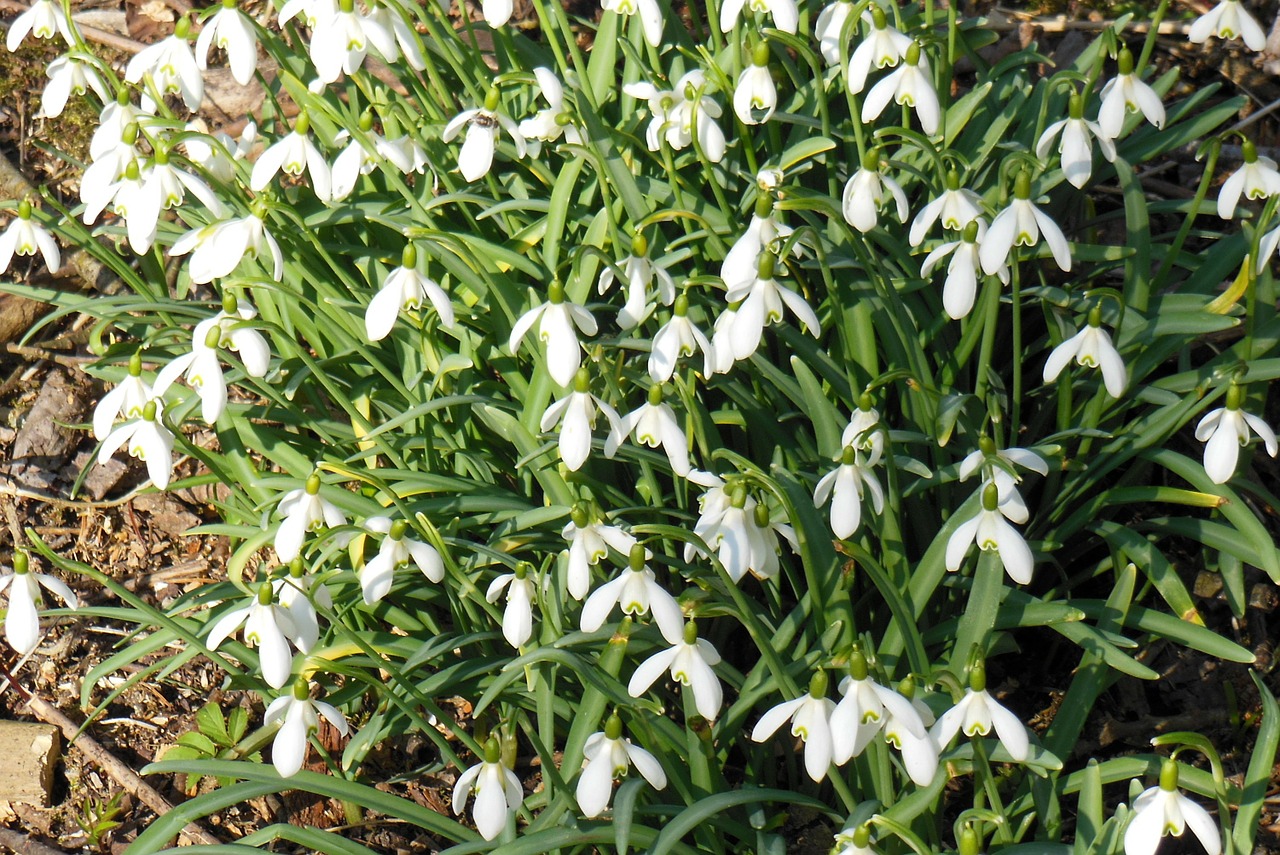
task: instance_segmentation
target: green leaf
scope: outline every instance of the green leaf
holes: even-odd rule
[[[1239,808],[1235,818],[1232,839],[1237,853],[1252,853],[1256,835],[1259,829],[1261,812],[1266,802],[1278,750],[1280,746],[1280,705],[1265,683],[1252,669],[1249,674],[1258,691],[1262,705],[1262,719],[1255,739],[1254,748],[1244,778],[1244,786]]]
[[[213,742],[223,747],[232,747],[237,740],[232,738],[228,731],[226,720],[220,707],[215,703],[208,703],[200,708],[196,713],[195,720],[200,733]]]

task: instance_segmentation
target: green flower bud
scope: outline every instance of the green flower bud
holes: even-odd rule
[[[1134,69],[1134,57],[1127,47],[1120,50],[1117,60],[1118,62],[1118,70],[1120,75],[1129,75],[1133,73]]]
[[[397,541],[402,540],[405,536],[409,528],[409,524],[407,520],[403,519],[398,519],[392,523],[389,533],[390,538]]]
[[[499,763],[501,756],[501,747],[496,737],[490,736],[483,745],[484,762],[491,764]]]
[[[698,633],[695,621],[691,619],[686,622],[683,632],[683,639],[684,643],[691,645],[696,643],[698,637]]]
[[[586,367],[580,367],[575,375],[573,383],[574,392],[581,393],[587,393],[590,388],[590,379]]]
[[[292,694],[293,698],[299,701],[303,701],[309,699],[310,689],[309,682],[305,677],[299,676],[295,681],[292,687]]]
[[[25,551],[19,550],[14,553],[13,558],[13,568],[15,575],[21,575],[29,573],[29,556]]]
[[[856,681],[865,680],[868,676],[869,672],[868,663],[864,655],[859,649],[855,648],[850,656],[849,663],[849,672],[852,679]]]
[[[153,422],[156,420],[157,410],[156,400],[148,400],[144,406],[143,411],[143,419],[149,422]]]
[[[622,723],[615,711],[606,721],[604,728],[606,738],[612,740],[617,740],[621,738],[622,730]]]
[[[828,675],[822,670],[818,670],[811,678],[809,686],[809,693],[811,697],[819,699],[826,697],[829,681]]]
[[[993,484],[988,484],[983,488],[982,500],[982,504],[984,511],[993,512],[997,510],[999,502],[998,495],[998,488]]]
[[[1078,93],[1075,93],[1070,96],[1068,104],[1068,115],[1070,119],[1077,120],[1084,118],[1084,112],[1085,102],[1083,96]]]
[[[305,492],[309,495],[318,495],[321,485],[321,479],[318,472],[313,472],[307,479],[304,486]]]
[[[269,606],[273,603],[274,597],[274,592],[272,584],[268,581],[264,581],[258,587],[256,596],[258,604],[262,606]]]
[[[1177,790],[1179,776],[1179,768],[1177,762],[1171,759],[1165,758],[1162,763],[1159,779],[1159,785],[1161,789],[1170,792]]]
[[[642,545],[638,543],[631,547],[628,558],[629,567],[632,571],[639,572],[644,569],[646,561],[646,548]]]
[[[985,691],[987,682],[986,680],[985,661],[979,658],[973,665],[970,671],[969,678],[969,684],[972,691],[977,692]]]
[[[975,219],[966,224],[962,233],[962,240],[967,243],[971,244],[976,243],[979,230],[979,222]]]
[[[1031,178],[1030,173],[1024,169],[1020,171],[1015,179],[1014,190],[1015,198],[1021,200],[1027,200],[1031,198]]]

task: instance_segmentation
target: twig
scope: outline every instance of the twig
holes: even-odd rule
[[[56,849],[41,843],[37,842],[26,835],[10,829],[0,828],[0,845],[20,855],[68,855],[64,850]]]
[[[35,694],[30,694],[26,705],[41,720],[59,727],[69,742],[76,746],[83,754],[109,774],[118,784],[157,814],[162,816],[174,807],[157,791],[139,777],[135,772],[105,749],[58,709]],[[220,841],[193,821],[184,828],[182,835],[195,842],[207,845],[219,845]]]

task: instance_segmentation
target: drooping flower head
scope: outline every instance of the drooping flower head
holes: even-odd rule
[[[723,689],[712,667],[721,661],[720,655],[709,641],[699,637],[695,623],[691,620],[685,624],[682,639],[666,650],[658,652],[637,667],[628,685],[628,694],[635,698],[639,697],[665,672],[669,672],[672,679],[691,690],[694,696],[695,707],[700,715],[709,720],[715,719],[722,705]]]
[[[1069,246],[1061,230],[1053,220],[1031,201],[1031,178],[1029,172],[1021,170],[1014,181],[1014,197],[1007,206],[996,215],[980,244],[979,256],[983,271],[988,275],[994,275],[1008,262],[1013,248],[1017,246],[1035,246],[1042,236],[1049,245],[1053,256],[1059,267],[1066,272],[1071,271],[1072,261]]]
[[[280,720],[281,725],[275,736],[272,746],[272,763],[281,777],[288,778],[300,771],[306,758],[308,738],[318,727],[320,715],[325,717],[343,737],[348,734],[348,724],[342,713],[333,706],[310,697],[311,682],[301,675],[294,683],[289,693],[276,698],[267,708],[264,715],[264,727]]]
[[[77,597],[65,583],[50,575],[31,572],[29,558],[25,551],[18,550],[13,553],[13,573],[0,576],[0,594],[8,589],[8,600],[4,623],[4,629],[6,640],[17,654],[26,655],[35,649],[40,637],[38,603],[40,599],[39,588],[43,587],[63,601],[68,608],[75,609],[79,606]]]
[[[55,239],[43,226],[32,220],[32,206],[30,200],[25,199],[19,204],[17,215],[0,236],[0,275],[7,271],[14,255],[23,256],[34,256],[38,250],[51,274],[61,268],[61,255]]]
[[[986,690],[985,662],[979,661],[970,669],[969,686],[960,702],[939,717],[930,732],[940,749],[945,749],[960,731],[969,737],[986,736],[994,728],[999,740],[1012,760],[1023,763],[1030,755],[1028,731],[1018,717],[994,699]]]
[[[1043,133],[1037,143],[1036,156],[1043,160],[1048,155],[1053,138],[1060,134],[1059,152],[1062,171],[1067,181],[1078,189],[1083,188],[1090,178],[1092,170],[1092,149],[1090,140],[1095,138],[1106,161],[1115,161],[1116,150],[1111,138],[1095,123],[1084,119],[1084,97],[1077,92],[1069,98],[1069,114],[1067,118],[1051,124]]]
[[[496,738],[490,737],[483,746],[483,762],[471,767],[458,777],[452,795],[452,804],[455,815],[462,813],[471,794],[476,795],[472,815],[477,828],[486,840],[492,840],[502,833],[508,819],[523,800],[523,791],[518,779],[513,772],[502,763],[500,746]]]
[[[1101,328],[1101,309],[1096,304],[1088,313],[1086,327],[1053,349],[1046,361],[1043,376],[1046,383],[1053,382],[1072,359],[1080,365],[1101,370],[1105,388],[1110,396],[1118,399],[1123,394],[1128,382],[1127,369],[1108,332]]]
[[[751,733],[751,740],[758,742],[766,741],[786,721],[792,721],[791,734],[801,738],[804,743],[804,756],[806,771],[816,783],[824,779],[831,764],[833,756],[832,728],[831,719],[837,704],[826,697],[828,678],[825,672],[820,670],[813,675],[808,692],[800,698],[778,704],[766,712],[759,720]]]
[[[1241,407],[1244,392],[1234,381],[1227,391],[1226,406],[1211,411],[1204,416],[1198,424],[1195,433],[1196,439],[1205,443],[1203,462],[1206,472],[1214,483],[1226,483],[1235,473],[1240,449],[1248,444],[1252,433],[1262,439],[1268,454],[1275,458],[1279,449],[1275,432],[1262,418],[1246,412]]]
[[[1113,139],[1121,134],[1127,113],[1140,112],[1146,120],[1157,128],[1163,128],[1166,120],[1166,112],[1159,96],[1135,71],[1133,54],[1126,48],[1122,48],[1118,56],[1118,75],[1104,86],[1101,93],[1101,103],[1097,123],[1103,134]]]
[[[597,816],[608,806],[613,781],[628,774],[630,767],[634,765],[646,781],[657,790],[665,789],[667,779],[661,765],[653,755],[622,736],[622,723],[616,713],[606,720],[605,729],[588,737],[583,750],[583,764],[576,790],[576,797],[583,814],[589,818]]]
[[[1218,826],[1206,809],[1178,791],[1178,763],[1166,758],[1162,765],[1158,786],[1149,788],[1135,799],[1130,819],[1124,835],[1124,855],[1154,855],[1164,837],[1170,835],[1180,838],[1189,826],[1207,855],[1220,855],[1222,848],[1222,835]]]

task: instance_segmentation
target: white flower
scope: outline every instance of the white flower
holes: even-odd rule
[[[30,34],[39,39],[50,39],[56,34],[60,34],[69,46],[76,42],[63,13],[61,5],[50,0],[34,0],[28,9],[20,14],[10,25],[6,40],[6,47],[9,52],[16,51],[25,37]]]
[[[1166,120],[1166,112],[1160,98],[1153,89],[1138,76],[1133,67],[1133,56],[1127,48],[1122,48],[1118,58],[1119,71],[1116,78],[1109,81],[1102,90],[1097,124],[1103,134],[1113,139],[1121,135],[1127,111],[1140,111],[1145,119],[1157,128],[1163,128]]]
[[[846,446],[839,466],[827,474],[818,482],[814,495],[815,507],[821,507],[831,500],[831,526],[836,537],[843,539],[851,537],[859,527],[864,487],[870,493],[872,505],[877,514],[883,512],[884,498],[883,490],[872,468],[879,457],[874,453],[864,462],[861,452],[854,446]]]
[[[690,468],[687,437],[677,421],[671,406],[662,401],[661,384],[654,384],[650,389],[647,402],[622,418],[615,431],[608,436],[604,449],[606,457],[612,459],[623,441],[633,433],[635,441],[651,448],[662,447],[675,474],[682,477],[688,475]]]
[[[773,211],[773,199],[762,192],[757,198],[756,207],[745,231],[735,242],[723,260],[720,275],[729,290],[751,284],[756,278],[759,268],[761,254],[779,239],[785,239],[793,230],[789,227],[778,223]]]
[[[1035,155],[1042,160],[1047,157],[1053,138],[1061,133],[1059,148],[1062,172],[1067,181],[1078,189],[1083,188],[1090,178],[1092,169],[1092,151],[1089,138],[1096,139],[1105,159],[1110,162],[1116,158],[1116,150],[1111,138],[1096,124],[1083,118],[1084,98],[1077,93],[1069,98],[1069,117],[1052,124],[1044,131],[1037,143]]]
[[[319,21],[333,15],[337,10],[337,0],[288,0],[278,13],[277,24],[281,27],[295,17],[301,15],[303,22],[310,28],[314,28]]]
[[[876,850],[870,847],[871,839],[871,828],[868,822],[855,828],[839,832],[834,837],[834,844],[831,855],[877,855]]]
[[[576,789],[576,798],[585,817],[592,818],[598,815],[607,807],[612,791],[612,781],[627,774],[631,765],[635,766],[647,782],[657,790],[664,789],[667,782],[666,775],[657,759],[648,751],[635,745],[629,740],[621,737],[621,720],[614,713],[606,722],[604,731],[595,733],[588,737],[583,750],[583,765]]]
[[[157,398],[145,404],[138,416],[112,429],[104,439],[97,458],[98,465],[104,464],[120,448],[126,448],[129,455],[145,462],[149,478],[158,489],[165,490],[169,482],[173,465],[174,434],[161,422],[161,403]]]
[[[519,780],[512,771],[502,764],[500,748],[496,739],[490,738],[484,746],[484,760],[459,776],[452,794],[453,811],[457,816],[465,809],[470,794],[474,791],[476,798],[472,813],[477,828],[486,840],[492,840],[502,832],[510,816],[519,806],[523,799],[523,792]]]
[[[721,109],[714,99],[704,93],[707,86],[705,75],[699,68],[683,75],[677,82],[673,91],[676,99],[668,114],[669,119],[665,126],[665,138],[673,150],[681,150],[690,145],[696,140],[702,151],[712,163],[719,163],[725,154],[726,144],[723,132],[714,120],[722,115]]]
[[[188,274],[194,284],[203,284],[230,274],[244,257],[257,258],[264,252],[269,252],[273,261],[272,275],[278,282],[283,276],[283,257],[277,242],[266,229],[260,212],[256,210],[245,217],[222,221],[186,232],[170,247],[169,256],[178,256],[193,252]]]
[[[171,164],[168,151],[162,148],[156,150],[153,161],[145,175],[137,196],[130,210],[129,223],[131,235],[136,223],[137,228],[154,239],[160,212],[180,206],[189,191],[215,217],[225,216],[225,209],[218,197],[205,181],[187,170],[179,169]]]
[[[186,124],[184,129],[191,134],[187,136],[182,145],[191,161],[200,165],[205,172],[217,180],[230,184],[235,176],[235,163],[245,159],[253,148],[257,135],[256,123],[247,122],[238,140],[225,133],[210,135],[203,119],[198,118]]]
[[[873,737],[887,726],[891,717],[895,720],[895,733],[904,731],[918,740],[926,736],[924,723],[910,702],[901,695],[870,678],[865,657],[859,652],[855,652],[850,659],[850,675],[840,683],[841,699],[829,717],[833,734],[833,761],[840,765],[861,754]]]
[[[571,512],[571,521],[562,529],[561,536],[569,542],[567,577],[567,589],[574,599],[581,600],[590,589],[591,567],[607,556],[609,547],[626,556],[636,545],[635,538],[618,526],[608,525],[601,521],[591,521],[588,511],[582,505],[575,505]]]
[[[624,16],[639,15],[645,39],[652,47],[657,47],[661,44],[663,29],[663,21],[662,12],[656,0],[602,0],[602,9],[607,12],[611,11]]]
[[[304,487],[291,490],[282,497],[277,509],[283,517],[272,544],[281,562],[290,562],[299,555],[306,534],[325,527],[335,528],[346,524],[346,518],[342,511],[319,494],[321,483],[319,475],[313,472],[306,481]],[[350,539],[350,535],[343,535],[338,542],[344,542]]]
[[[849,91],[856,94],[864,89],[867,77],[871,70],[897,66],[900,61],[906,58],[913,44],[912,39],[888,24],[883,9],[873,3],[870,9],[872,31],[859,45],[850,57],[848,69],[848,83]],[[840,58],[838,44],[833,42],[833,54],[823,54],[831,65],[837,64]]]
[[[715,720],[723,702],[723,689],[712,667],[722,660],[711,642],[698,637],[696,626],[692,620],[685,624],[682,638],[669,649],[656,653],[638,666],[627,686],[630,697],[638,698],[653,684],[664,671],[669,671],[671,678],[692,690],[697,712],[707,720]]]
[[[234,0],[222,0],[221,7],[213,17],[206,21],[197,39],[195,48],[197,65],[200,70],[206,70],[210,50],[215,47],[225,50],[233,78],[242,86],[247,86],[252,80],[257,66],[257,32],[252,20],[239,11]]]
[[[999,503],[997,486],[988,483],[982,490],[982,506],[978,512],[955,529],[947,543],[945,561],[947,570],[953,572],[958,570],[972,544],[976,543],[981,551],[995,551],[1009,576],[1019,584],[1030,584],[1034,562],[1032,552],[1020,532],[1007,521],[1019,515],[1016,509]]]
[[[776,575],[779,569],[777,538],[779,534],[795,547],[797,538],[790,526],[772,521],[768,507],[750,496],[744,484],[739,483],[728,489],[726,483],[715,475],[693,469],[687,478],[692,482],[708,488],[699,501],[700,515],[693,531],[716,556],[736,584],[749,573],[763,579]],[[684,554],[686,562],[703,549],[691,542],[685,545]]]
[[[448,294],[433,280],[421,274],[417,268],[417,252],[413,244],[407,244],[403,252],[401,265],[387,275],[381,288],[370,302],[365,315],[366,338],[372,343],[387,337],[401,311],[419,310],[427,299],[435,309],[444,328],[451,328],[454,323],[454,312]]]
[[[490,170],[500,130],[505,131],[511,138],[520,159],[527,154],[526,140],[514,122],[505,114],[497,112],[500,104],[498,90],[494,87],[488,94],[483,107],[466,110],[451,119],[442,132],[441,138],[444,143],[451,142],[465,127],[466,133],[462,148],[458,157],[458,169],[466,181],[471,182],[484,177]]]
[[[891,100],[914,109],[925,134],[932,135],[937,132],[941,111],[937,95],[933,87],[929,65],[922,55],[918,43],[912,42],[906,53],[903,64],[873,87],[867,95],[861,113],[863,123],[869,123],[877,119]]]
[[[214,425],[226,407],[227,399],[227,386],[218,356],[216,347],[211,347],[203,340],[193,339],[192,350],[174,360],[158,373],[155,394],[162,395],[179,376],[185,376],[186,381],[197,393],[201,401],[201,417],[207,424]]]
[[[1068,273],[1071,269],[1071,254],[1064,235],[1054,221],[1030,200],[1030,175],[1023,170],[1015,180],[1014,197],[1005,208],[997,214],[981,243],[979,255],[983,270],[987,275],[994,275],[1005,265],[1014,246],[1035,246],[1042,235],[1049,245],[1054,258],[1060,268]]]
[[[842,432],[841,444],[846,447],[852,446],[861,451],[869,453],[870,459],[877,460],[882,456],[885,446],[886,430],[881,423],[879,412],[874,408],[870,395],[863,394],[858,401],[858,407],[853,413],[849,423]]]
[[[5,638],[17,654],[24,656],[34,650],[40,639],[39,614],[37,604],[40,599],[39,587],[43,587],[63,601],[68,608],[75,609],[79,606],[77,597],[65,583],[55,577],[45,574],[30,572],[28,555],[20,550],[13,553],[13,573],[0,576],[0,592],[8,589],[8,600],[4,623]]]
[[[403,174],[422,173],[426,166],[426,155],[421,146],[404,134],[395,140],[388,140],[373,130],[373,115],[367,111],[359,119],[359,127],[365,141],[353,137],[349,130],[343,129],[335,135],[334,144],[348,143],[335,159],[331,172],[331,201],[341,201],[347,198],[355,188],[360,176],[369,174],[381,166],[379,156],[397,168]]]
[[[958,319],[968,316],[976,298],[978,279],[981,269],[979,244],[986,232],[986,226],[979,218],[965,225],[961,240],[943,243],[926,256],[921,272],[922,277],[929,277],[941,260],[951,255],[943,288],[943,305],[949,318]],[[1002,263],[995,273],[1002,283],[1009,284],[1010,272],[1007,264]]]
[[[332,609],[333,603],[327,587],[322,584],[316,584],[318,576],[307,574],[300,557],[289,563],[288,575],[274,580],[272,584],[280,606],[287,612],[293,623],[293,630],[288,636],[300,652],[309,653],[318,641],[320,632],[317,604],[327,609]]]
[[[793,34],[797,31],[799,14],[795,0],[726,0],[721,4],[719,22],[721,31],[727,33],[732,30],[736,21],[745,8],[756,14],[768,13],[773,17],[774,28]]]
[[[769,53],[768,43],[762,40],[755,49],[752,63],[744,68],[737,80],[733,98],[734,112],[744,124],[751,125],[763,124],[769,121],[776,109],[777,103],[777,90],[767,64]]]
[[[242,624],[245,645],[259,647],[259,664],[264,678],[269,685],[278,689],[288,682],[292,669],[292,658],[288,638],[296,635],[296,628],[288,609],[275,602],[274,585],[270,582],[263,582],[257,588],[252,604],[229,612],[216,621],[210,631],[207,642],[209,649],[215,649]]]
[[[18,213],[0,236],[0,273],[7,271],[15,254],[19,256],[33,256],[39,251],[49,271],[56,272],[61,268],[61,256],[56,240],[44,227],[31,219],[32,207],[29,201],[25,200],[19,205]]]
[[[439,584],[444,578],[445,570],[442,558],[434,547],[406,535],[410,530],[408,521],[402,519],[394,521],[384,515],[367,518],[363,525],[366,530],[384,535],[378,555],[364,564],[358,572],[364,602],[368,606],[380,601],[390,591],[395,571],[406,566],[412,561],[429,581]]]
[[[325,84],[335,82],[342,73],[350,75],[362,66],[370,44],[396,45],[394,36],[385,30],[380,20],[355,13],[353,0],[339,0],[337,10],[331,15],[319,18],[314,26],[309,48],[310,56],[317,72],[318,79]]]
[[[951,742],[959,730],[967,736],[986,736],[994,728],[999,740],[1012,760],[1023,763],[1029,756],[1029,737],[1026,729],[1018,717],[996,701],[986,690],[985,666],[980,663],[975,665],[970,674],[970,685],[961,701],[940,716],[929,731],[931,736],[940,749],[945,749]]]
[[[94,131],[90,141],[89,151],[91,160],[96,162],[111,155],[115,149],[125,149],[124,163],[136,156],[133,144],[136,140],[139,125],[147,122],[148,117],[128,102],[129,90],[122,87],[119,97],[105,104],[99,115],[99,125]],[[130,132],[130,125],[134,126]]]
[[[701,372],[704,377],[711,377],[714,353],[710,340],[687,318],[688,298],[682,294],[675,300],[672,318],[660,328],[653,338],[647,368],[650,377],[656,384],[671,380],[678,358],[691,356],[698,350],[702,350],[703,360]]]
[[[684,624],[682,611],[676,599],[656,581],[656,575],[646,564],[647,550],[637,544],[629,550],[629,566],[615,579],[601,586],[588,598],[583,607],[580,624],[584,633],[598,630],[617,604],[626,615],[642,615],[652,612],[653,618],[664,638],[671,644],[677,644],[683,638]]]
[[[375,49],[387,63],[396,63],[401,56],[410,67],[418,71],[425,70],[427,63],[418,35],[411,24],[406,19],[404,10],[397,4],[394,9],[385,1],[372,7],[364,19],[374,25],[365,32]],[[448,9],[448,0],[438,0],[438,4],[445,13]]]
[[[224,307],[218,314],[197,324],[193,332],[191,351],[173,361],[157,374],[154,395],[161,396],[178,377],[184,375],[189,385],[197,391],[202,403],[202,418],[210,425],[215,423],[227,404],[227,388],[219,360],[218,349],[225,348],[239,353],[248,376],[263,377],[269,368],[270,348],[262,334],[244,323],[255,318],[257,313],[251,305],[240,302],[229,293],[224,296]]]
[[[183,17],[179,19],[173,34],[147,47],[135,54],[126,67],[125,82],[136,84],[149,74],[157,92],[162,95],[176,93],[180,94],[188,110],[195,111],[199,109],[203,96],[204,87],[201,72],[186,36],[189,28],[189,18]],[[143,88],[141,97],[142,109],[149,113],[155,112],[157,106],[147,88]]]
[[[575,376],[573,390],[546,408],[540,421],[540,430],[548,433],[554,425],[560,424],[558,446],[562,461],[569,470],[576,471],[584,464],[590,452],[592,432],[598,410],[605,415],[612,431],[620,430],[620,420],[618,414],[611,406],[589,392],[589,380],[585,369],[580,369]]]
[[[565,301],[563,287],[553,280],[548,290],[548,300],[525,313],[514,323],[508,344],[509,350],[514,354],[524,338],[536,322],[538,326],[538,336],[545,345],[547,370],[559,386],[569,386],[581,364],[581,349],[575,328],[588,336],[596,334],[598,328],[595,319],[588,310],[577,304]]]
[[[250,188],[256,192],[262,192],[280,170],[291,176],[300,176],[305,170],[309,174],[314,192],[321,200],[328,201],[332,199],[332,183],[330,165],[309,137],[309,114],[304,110],[299,115],[291,132],[280,139],[263,152],[253,167],[250,179]]]
[[[141,353],[137,351],[129,361],[129,372],[119,384],[101,398],[95,408],[92,418],[92,428],[95,439],[104,440],[110,432],[116,419],[122,417],[127,420],[140,418],[146,405],[155,395],[150,384],[141,378]]]
[[[947,175],[945,188],[942,194],[922,208],[912,222],[909,239],[912,246],[919,246],[929,229],[940,218],[944,228],[957,231],[963,230],[972,222],[978,219],[982,213],[981,198],[971,190],[960,188],[958,172],[950,170]]]
[[[867,153],[860,168],[849,178],[845,185],[842,198],[842,209],[845,221],[865,234],[877,226],[879,208],[891,198],[895,203],[899,221],[904,223],[909,215],[907,198],[901,186],[894,180],[881,172],[878,152],[873,149]]]
[[[267,726],[277,721],[283,721],[275,736],[272,745],[272,762],[278,774],[284,778],[291,777],[301,769],[306,756],[309,735],[317,729],[321,714],[343,736],[348,735],[348,724],[343,714],[330,704],[309,698],[310,684],[306,678],[299,677],[289,694],[278,697],[268,706],[264,714],[263,725]]]
[[[1226,40],[1240,37],[1249,49],[1262,52],[1266,45],[1266,35],[1258,23],[1245,8],[1239,0],[1223,0],[1219,4],[1193,22],[1188,33],[1188,40],[1193,43],[1203,43],[1211,36]]]
[[[845,26],[854,9],[854,3],[849,0],[837,0],[821,10],[815,23],[815,37],[819,44],[820,53],[829,65],[838,65],[841,57],[841,37]]]
[[[84,222],[88,224],[95,220],[109,204],[115,214],[125,220],[130,246],[140,254],[146,251],[154,240],[159,213],[158,200],[153,193],[145,200],[141,175],[141,161],[136,159],[129,162],[123,175],[107,186],[100,188],[90,184],[82,185],[82,195],[85,201]]]
[[[97,71],[92,65],[71,55],[63,55],[52,61],[46,71],[49,80],[42,94],[40,109],[34,118],[55,118],[60,116],[71,94],[83,95],[87,89],[92,89],[103,103],[110,100],[107,88]]]
[[[570,123],[570,117],[565,108],[563,86],[552,70],[545,67],[535,67],[533,71],[538,87],[549,106],[536,113],[534,117],[522,121],[517,128],[526,141],[532,156],[538,157],[541,143],[557,141],[562,135],[569,144],[581,144],[583,140],[578,128]]]
[[[740,303],[732,303],[715,320],[711,342],[711,350],[707,357],[710,363],[713,374],[727,373],[732,369],[735,363],[732,340],[733,326],[736,321]]]
[[[764,328],[782,321],[784,305],[804,326],[815,339],[820,335],[820,325],[817,315],[802,296],[780,285],[773,276],[777,257],[767,252],[760,254],[760,264],[755,280],[742,286],[731,287],[725,298],[731,303],[741,301],[736,313],[730,336],[734,360],[745,359],[754,354],[759,345]]]
[[[828,680],[826,674],[820,671],[812,677],[809,692],[799,698],[778,704],[762,715],[750,734],[752,741],[762,742],[770,738],[784,722],[791,721],[791,734],[801,738],[804,743],[804,758],[806,770],[815,783],[824,779],[831,764],[833,755],[833,729],[829,721],[837,705],[825,696]]]
[[[642,234],[637,234],[632,240],[632,253],[618,265],[622,269],[625,279],[625,303],[618,315],[618,324],[625,330],[633,328],[643,322],[652,310],[650,302],[650,288],[656,283],[658,299],[665,305],[670,305],[675,298],[675,287],[673,279],[663,266],[652,261],[647,256],[648,245]],[[602,270],[598,283],[598,293],[605,294],[616,280],[615,268],[611,264]]]
[[[1198,424],[1195,433],[1196,439],[1205,443],[1203,462],[1206,472],[1214,483],[1226,483],[1235,473],[1240,448],[1248,444],[1252,432],[1262,439],[1269,455],[1276,458],[1278,449],[1276,435],[1269,425],[1261,418],[1240,409],[1242,393],[1239,387],[1234,384],[1228,389],[1226,407],[1215,409],[1205,415]]]
[[[1048,464],[1038,453],[1024,448],[1009,448],[997,450],[994,441],[984,434],[979,441],[979,448],[967,455],[961,463],[958,473],[960,481],[965,481],[974,474],[980,472],[984,483],[994,483],[997,489],[997,498],[1003,514],[1014,522],[1021,524],[1026,522],[1029,516],[1025,503],[1017,489],[1017,484],[1021,479],[1016,473],[1016,466],[1028,469],[1043,476],[1048,474]]]
[[[1134,800],[1132,813],[1123,839],[1125,855],[1154,855],[1165,835],[1181,837],[1189,825],[1207,855],[1220,855],[1222,850],[1221,833],[1217,824],[1205,808],[1178,792],[1178,766],[1176,761],[1166,759],[1162,766],[1159,785],[1145,790]]]
[[[513,573],[503,574],[493,580],[486,592],[486,600],[491,603],[495,603],[505,588],[507,601],[502,621],[502,631],[505,639],[515,648],[519,649],[532,636],[533,605],[536,601],[536,585],[528,564],[524,562],[519,562]]]
[[[927,706],[913,698],[908,698],[911,714],[907,714],[905,709],[886,706],[886,719],[883,727],[884,739],[901,752],[903,764],[913,782],[918,786],[925,787],[931,784],[938,770],[939,749],[925,728],[933,723],[934,719]]]
[[[1089,312],[1086,327],[1053,349],[1046,361],[1043,373],[1044,383],[1053,382],[1073,358],[1080,365],[1101,370],[1105,387],[1110,396],[1118,399],[1122,396],[1127,385],[1127,369],[1109,334],[1100,327],[1100,311],[1096,306]]]
[[[491,28],[498,28],[508,23],[513,14],[514,8],[513,0],[481,0],[482,13],[485,21]]]
[[[1262,199],[1280,193],[1280,173],[1274,160],[1257,154],[1253,141],[1247,140],[1242,145],[1243,166],[1224,181],[1218,198],[1217,209],[1220,217],[1224,219],[1232,218],[1241,194],[1250,200]]]

